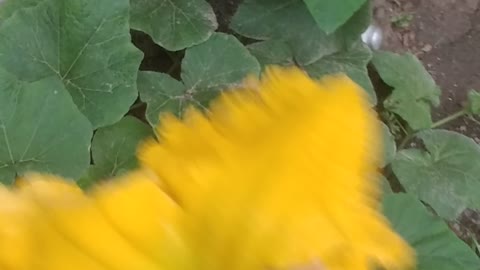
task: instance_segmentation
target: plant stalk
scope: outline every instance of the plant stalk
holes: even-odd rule
[[[467,114],[467,111],[464,109],[461,110],[456,112],[432,124],[431,129],[433,129],[439,127]],[[408,132],[404,138],[402,140],[398,146],[398,149],[403,149],[407,143],[411,140],[415,133],[415,132],[412,133]]]
[[[458,118],[463,116],[468,113],[467,112],[465,109],[463,109],[450,115],[432,124],[431,129],[436,128],[441,126]]]

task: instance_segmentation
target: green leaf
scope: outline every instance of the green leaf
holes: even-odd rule
[[[218,26],[215,15],[210,5],[204,0],[131,0],[131,24],[132,28],[142,31],[150,35],[156,43],[170,51],[177,51],[200,43],[208,39]]]
[[[265,41],[258,42],[248,45],[247,47],[252,55],[255,56],[262,67],[262,69],[269,65],[273,65],[290,66],[295,64],[293,58],[293,54],[289,45],[285,42],[278,40],[267,40]]]
[[[370,102],[374,105],[377,103],[375,91],[368,75],[367,65],[371,58],[371,51],[362,43],[358,42],[353,44],[349,50],[339,52],[325,56],[313,63],[305,66],[300,65],[309,75],[316,78],[320,78],[325,75],[330,74],[343,73],[347,75],[364,89],[370,97]],[[250,51],[259,61],[263,66],[275,64],[276,65],[288,66],[295,65],[290,47],[286,43],[279,40],[268,40],[251,44],[248,47]]]
[[[0,66],[24,81],[31,82],[50,76],[56,76],[60,78],[80,110],[91,122],[94,127],[104,126],[117,122],[128,110],[137,97],[136,84],[135,86],[137,71],[143,54],[131,44],[128,21],[129,4],[128,0],[112,0],[94,1],[82,0],[74,1],[52,0],[44,0],[34,6],[18,10],[0,25]]]
[[[368,2],[364,5],[342,26],[333,33],[328,35],[320,29],[305,5],[302,0],[245,0],[239,7],[231,22],[230,26],[233,30],[242,35],[247,37],[259,40],[277,39],[285,41],[291,48],[294,54],[297,64],[306,65],[312,63],[324,56],[349,48],[351,44],[360,39],[360,35],[369,25],[371,14],[370,8]]]
[[[336,53],[326,56],[311,64],[303,67],[311,76],[320,77],[329,74],[340,73],[344,73],[357,83],[368,93],[372,104],[377,104],[376,95],[372,84],[368,74],[367,65],[371,58],[371,52],[367,46],[360,42],[356,42],[349,50]]]
[[[182,69],[181,76],[183,83],[176,80],[165,74],[150,72],[140,72],[138,76],[138,85],[141,99],[147,103],[147,119],[152,126],[156,126],[158,121],[158,117],[161,112],[172,112],[181,117],[183,112],[187,105],[192,105],[202,109],[206,109],[210,101],[217,96],[220,92],[229,88],[239,83],[248,75],[258,75],[260,71],[260,67],[258,62],[236,38],[228,34],[215,33],[206,42],[187,49],[184,57],[182,61]]]
[[[127,116],[113,125],[101,128],[97,130],[93,138],[92,145],[92,156],[94,164],[89,171],[87,178],[90,182],[94,182],[107,179],[121,174],[125,172],[136,168],[138,164],[136,156],[138,145],[148,137],[153,137],[153,133],[151,127],[145,124],[139,120],[131,116]]]
[[[391,133],[387,125],[382,122],[381,125],[383,141],[383,146],[382,150],[383,150],[382,168],[386,166],[394,159],[396,152],[396,145],[394,136]]]
[[[186,87],[195,93],[193,94],[198,96],[197,100],[210,100],[204,96],[210,96],[209,92],[218,92],[234,84],[241,82],[246,76],[251,74],[258,75],[260,71],[259,63],[239,41],[234,36],[220,33],[216,33],[206,42],[197,46],[188,49],[182,62],[182,68],[181,77]]]
[[[242,35],[253,39],[262,40],[266,40],[275,38],[290,37],[293,35],[295,30],[300,30],[299,26],[312,25],[313,19],[301,0],[244,0],[239,6],[230,23],[230,28]]]
[[[470,90],[467,96],[467,104],[466,109],[469,114],[475,115],[479,115],[480,113],[480,93],[474,90]]]
[[[480,209],[480,198],[479,194],[480,186],[480,147],[470,138],[455,132],[443,130],[428,130],[419,132],[418,136],[423,142],[427,151],[417,149],[407,149],[399,152],[392,163],[393,171],[407,192],[414,194],[433,208],[439,216],[451,220],[457,218],[465,208]]]
[[[13,15],[13,13],[22,8],[34,6],[40,2],[42,0],[4,0],[0,0],[0,22],[6,19],[12,15]]]
[[[185,107],[194,104],[190,97],[186,94],[187,88],[179,81],[178,81],[166,74],[148,71],[141,71],[138,75],[137,85],[140,92],[140,97],[143,102],[147,103],[146,114],[146,119],[152,126],[156,126],[160,112],[171,112],[179,116],[183,113]]]
[[[377,173],[376,176],[377,178],[378,176],[381,188],[383,194],[392,194],[393,192],[392,188],[388,180],[385,176],[380,173]]]
[[[82,175],[87,168],[90,161],[89,148],[93,130],[89,122],[78,110],[59,79],[55,77],[48,77],[32,83],[23,82],[0,68],[0,183],[11,184],[15,181],[15,177],[31,171],[55,174],[74,179]]]
[[[472,250],[454,234],[444,222],[438,218],[431,215],[423,205],[411,195],[405,194],[389,194],[384,197],[384,201],[383,205],[385,214],[392,224],[393,228],[415,249],[417,258],[417,270],[450,270],[454,269],[471,270],[476,270],[480,269],[480,260]]]
[[[353,51],[358,49],[357,41],[360,35],[368,25],[370,18],[370,9],[368,4],[364,5],[347,23],[338,29],[335,33],[328,35],[318,27],[301,0],[290,1],[284,0],[277,1],[271,0],[256,1],[248,0],[243,2],[232,20],[231,27],[237,32],[247,37],[264,40],[271,43],[259,43],[253,46],[254,53],[259,58],[263,57],[268,61],[278,62],[282,63],[291,61],[292,56],[285,58],[291,50],[297,64],[304,66],[311,64],[326,56],[350,49],[353,45]],[[273,49],[280,54],[274,58],[273,52],[267,53],[267,45],[272,45]],[[362,86],[371,89],[373,94],[373,88],[369,80],[364,82]]]
[[[431,114],[431,106],[438,106],[439,102],[440,90],[433,79],[425,69],[421,63],[414,55],[407,53],[403,55],[387,52],[376,52],[372,60],[374,65],[383,81],[394,88],[392,93],[384,102],[384,107],[388,110],[397,114],[408,123],[411,128],[415,130],[425,129],[431,127],[432,123]]]
[[[331,33],[343,24],[364,4],[366,0],[345,0],[341,1],[331,0],[304,0],[305,4],[320,28],[327,33]]]
[[[91,187],[95,185],[97,180],[95,178],[93,170],[94,165],[90,165],[87,170],[85,174],[76,181],[77,186],[85,190],[87,190]]]

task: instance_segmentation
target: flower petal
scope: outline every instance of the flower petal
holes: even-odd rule
[[[46,269],[50,270],[71,269],[114,269],[121,270],[134,269],[151,270],[164,269],[167,265],[166,254],[162,254],[158,250],[171,250],[170,255],[174,254],[183,259],[186,255],[174,253],[184,247],[177,240],[181,238],[177,232],[177,215],[182,211],[161,190],[151,175],[141,172],[134,172],[110,184],[98,187],[90,194],[86,194],[72,183],[58,177],[34,174],[25,177],[19,189],[11,191],[0,190],[0,202],[16,209],[10,209],[4,206],[0,208],[0,244],[11,246],[0,249],[0,269]],[[177,250],[171,248],[176,246]]]
[[[379,212],[379,184],[370,177],[376,170],[380,153],[378,120],[361,88],[344,75],[329,76],[315,82],[298,69],[269,68],[260,82],[250,78],[244,88],[227,92],[211,106],[211,111],[206,115],[194,109],[189,110],[182,121],[168,114],[161,116],[161,125],[158,129],[159,142],[150,141],[140,149],[139,156],[144,167],[152,168],[168,191],[188,214],[189,222],[195,225],[189,235],[203,269],[262,269],[266,267],[283,268],[319,259],[329,270],[342,269],[368,269],[368,264],[375,261],[391,269],[402,269],[414,264],[412,251],[401,238],[394,233]]]

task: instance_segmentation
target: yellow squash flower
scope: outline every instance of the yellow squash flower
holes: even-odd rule
[[[140,169],[85,193],[75,186],[56,177],[35,174],[26,176],[20,187],[13,189],[0,188],[0,270],[62,270],[66,269],[143,270],[253,270],[280,269],[367,270],[377,265],[393,270],[410,269],[415,265],[413,251],[390,227],[380,211],[380,185],[374,177],[380,152],[378,121],[362,90],[344,75],[328,76],[318,81],[312,80],[299,69],[271,67],[259,81],[250,77],[240,89],[226,92],[210,106],[210,111],[206,113],[193,109],[188,110],[181,121],[170,114],[162,116],[157,132],[159,139],[147,141],[139,150]]]

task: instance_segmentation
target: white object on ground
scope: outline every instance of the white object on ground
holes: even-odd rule
[[[372,49],[377,50],[380,48],[383,40],[383,36],[382,31],[379,27],[374,25],[370,25],[365,32],[361,35],[362,41]]]

